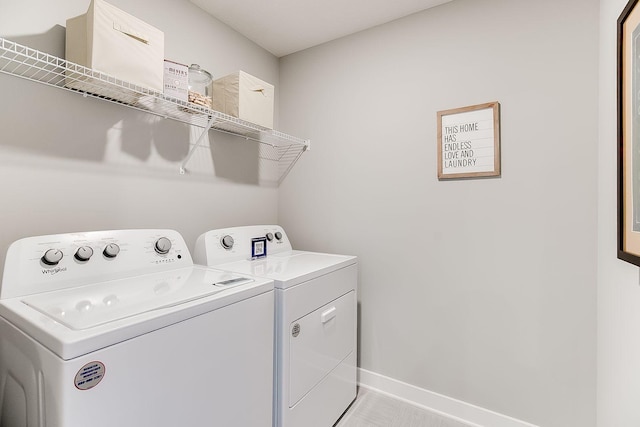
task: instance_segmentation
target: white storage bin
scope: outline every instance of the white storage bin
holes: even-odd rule
[[[66,41],[66,56],[67,60],[110,75],[129,83],[154,90],[162,93],[164,84],[164,33],[154,27],[102,0],[92,0],[86,14],[67,20]],[[84,91],[83,82],[67,80],[67,86],[75,87]],[[90,88],[90,92],[98,92]]]
[[[243,71],[240,71],[213,81],[213,109],[224,113],[269,129],[273,129],[274,103],[274,86],[259,79]]]

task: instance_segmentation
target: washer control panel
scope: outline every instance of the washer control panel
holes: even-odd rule
[[[193,255],[194,261],[198,264],[211,266],[243,259],[259,259],[277,253],[292,250],[292,246],[281,226],[274,225],[261,225],[255,226],[236,227],[212,230],[203,234],[197,239]]]
[[[26,295],[137,275],[156,272],[194,265],[183,237],[176,231],[170,230],[121,230],[75,233],[30,237],[16,241],[9,248],[5,263],[4,275],[0,290],[0,299]]]

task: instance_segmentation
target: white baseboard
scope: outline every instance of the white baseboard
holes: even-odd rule
[[[449,397],[399,381],[364,369],[358,368],[358,379],[359,385],[427,409],[439,414],[470,425],[474,427],[539,427],[532,424],[507,416]]]

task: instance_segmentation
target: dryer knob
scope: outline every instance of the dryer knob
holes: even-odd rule
[[[57,265],[63,257],[63,252],[57,249],[48,249],[44,254],[41,259],[41,260],[44,264],[54,266],[52,265]]]
[[[275,236],[277,240],[281,240],[282,238],[283,237],[281,232],[277,232],[276,231]]]
[[[114,258],[118,255],[120,251],[120,247],[116,244],[114,243],[110,243],[105,247],[103,251],[103,255],[108,258]]]
[[[272,241],[274,237],[273,233],[269,232],[265,236],[268,241]]]
[[[93,249],[89,246],[84,246],[79,248],[78,248],[74,256],[78,261],[88,261],[91,257],[93,254]]]
[[[160,237],[155,243],[154,248],[157,253],[162,254],[167,254],[171,248],[171,242],[168,238],[164,237]]]
[[[221,245],[226,249],[230,249],[233,247],[234,243],[234,238],[229,235],[225,235],[221,240]]]

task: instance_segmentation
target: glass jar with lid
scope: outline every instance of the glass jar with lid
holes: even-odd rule
[[[197,64],[191,64],[188,71],[189,102],[209,108],[212,106],[212,77],[210,73],[202,68]]]

